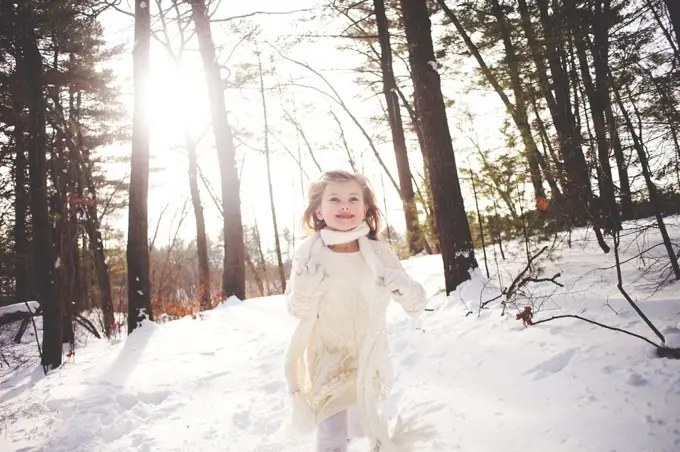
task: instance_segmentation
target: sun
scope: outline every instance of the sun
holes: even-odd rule
[[[189,132],[194,139],[201,135],[210,123],[210,114],[209,105],[201,62],[187,56],[183,56],[179,66],[165,53],[157,52],[152,58],[148,89],[148,105],[149,125],[154,143],[154,147],[172,147],[183,146],[185,142],[185,130]]]

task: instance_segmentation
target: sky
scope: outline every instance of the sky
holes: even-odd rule
[[[275,203],[280,231],[287,227],[299,233],[299,218],[304,207],[303,190],[309,181],[305,178],[301,188],[299,168],[286,152],[283,145],[295,153],[302,145],[303,165],[308,176],[314,180],[319,173],[306,152],[298,134],[284,119],[283,110],[295,112],[324,169],[349,168],[337,125],[329,113],[331,106],[340,120],[360,169],[372,182],[379,199],[386,201],[386,219],[399,230],[404,229],[400,198],[380,168],[359,129],[332,100],[314,90],[287,86],[282,86],[283,94],[277,94],[278,86],[292,81],[328,90],[319,79],[305,70],[284,60],[267,43],[283,50],[285,56],[308,63],[328,79],[363,125],[376,139],[381,156],[396,178],[396,167],[387,121],[376,122],[371,118],[382,116],[380,96],[376,97],[363,85],[356,83],[356,69],[362,66],[364,58],[349,50],[340,50],[338,46],[348,44],[337,39],[308,40],[290,47],[285,44],[311,29],[316,33],[345,28],[342,22],[329,23],[327,19],[318,19],[311,23],[299,23],[306,13],[285,15],[258,15],[248,20],[250,26],[259,25],[257,48],[261,51],[265,77],[268,118],[273,134],[270,138]],[[186,154],[182,148],[184,125],[189,123],[194,137],[203,137],[199,144],[199,166],[214,189],[219,190],[219,176],[216,153],[213,147],[206,87],[200,59],[195,41],[190,43],[182,57],[181,70],[177,69],[163,46],[154,41],[152,47],[149,101],[150,113],[152,167],[157,169],[150,176],[149,221],[151,235],[164,208],[168,207],[159,228],[158,245],[166,244],[174,234],[178,214],[189,195]],[[258,83],[255,79],[240,88],[225,90],[225,97],[231,126],[249,135],[237,141],[237,157],[241,173],[241,199],[244,224],[258,224],[266,241],[273,242],[271,217],[263,145],[263,116]],[[445,94],[456,102],[449,112],[450,126],[459,167],[468,167],[467,150],[470,146],[469,137],[477,135],[485,146],[500,146],[498,130],[504,116],[503,106],[495,97],[464,93],[470,80],[469,73],[473,66],[455,72],[442,73]],[[256,65],[255,44],[243,43],[235,47],[241,36],[221,23],[212,25],[216,46],[223,48],[218,58],[228,66],[229,80],[238,79],[244,72],[242,64]],[[285,6],[275,0],[252,0],[248,2],[223,2],[213,17],[220,18],[261,11],[289,11],[314,7],[320,0],[299,0],[286,2]],[[112,44],[125,43],[131,49],[133,35],[132,18],[111,10],[104,17],[103,22]],[[132,110],[132,56],[127,52],[112,64],[125,95],[123,101]],[[208,234],[215,239],[219,236],[222,221],[206,190],[200,187]],[[414,136],[408,136],[411,165],[417,173],[422,173],[422,158]],[[188,240],[195,239],[194,216],[190,213],[179,236]],[[112,223],[125,231],[127,225],[127,212],[122,212]],[[130,145],[126,143],[106,150],[113,153],[129,153]],[[462,119],[465,108],[471,109],[477,119],[472,122]],[[397,74],[406,70],[400,61],[395,60]],[[468,210],[471,206],[468,187],[464,186]],[[120,172],[129,168],[116,168]]]

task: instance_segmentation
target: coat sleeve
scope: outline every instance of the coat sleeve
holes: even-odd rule
[[[306,319],[315,317],[317,315],[318,297],[316,296],[303,295],[300,291],[296,290],[296,286],[298,275],[293,271],[286,287],[285,296],[287,308],[290,315],[299,319]]]
[[[304,268],[310,260],[312,253],[316,251],[317,246],[316,234],[307,238],[296,251],[292,263],[290,276],[284,293],[287,309],[289,314],[299,319],[306,319],[315,317],[317,314],[318,298],[317,294],[309,294],[302,290],[298,290],[304,285],[303,276],[300,276]]]
[[[402,271],[407,276],[410,283],[405,293],[393,293],[392,296],[394,301],[400,304],[409,316],[415,317],[421,315],[425,310],[428,300],[423,286],[409,275],[406,272],[398,257],[391,247],[387,244],[379,243],[379,255],[384,266],[391,269]]]

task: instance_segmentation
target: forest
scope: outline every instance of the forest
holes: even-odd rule
[[[394,245],[402,259],[425,254],[441,255],[444,291],[451,294],[477,270],[505,260],[504,246],[513,239],[525,240],[527,269],[539,257],[527,244],[569,235],[576,227],[592,229],[602,252],[619,264],[618,246],[625,221],[649,218],[663,240],[656,268],[658,285],[680,279],[678,239],[668,232],[667,223],[680,209],[680,3],[675,0],[347,0],[256,1],[237,7],[219,0],[4,0],[0,1],[0,307],[25,304],[22,332],[41,315],[40,358],[45,372],[63,364],[65,343],[75,348],[77,328],[108,339],[130,334],[147,319],[160,322],[208,311],[230,296],[243,300],[283,293],[300,229],[305,187],[321,172],[339,167],[368,175],[381,199],[387,225],[380,238]],[[16,319],[0,317],[0,325]]]

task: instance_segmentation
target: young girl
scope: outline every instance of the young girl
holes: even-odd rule
[[[303,218],[304,225],[313,231],[296,252],[286,293],[289,312],[300,320],[289,347],[286,358],[286,375],[292,400],[292,425],[297,434],[317,429],[317,452],[345,452],[349,436],[367,436],[376,451],[387,452],[405,450],[408,434],[402,429],[389,437],[386,421],[378,415],[377,404],[386,398],[392,383],[392,369],[389,361],[386,332],[386,311],[390,297],[402,305],[408,314],[415,316],[423,312],[427,302],[423,287],[407,275],[391,247],[377,239],[381,216],[374,194],[363,176],[341,171],[325,172],[310,188],[308,205]],[[359,427],[356,435],[351,435],[353,427]]]

